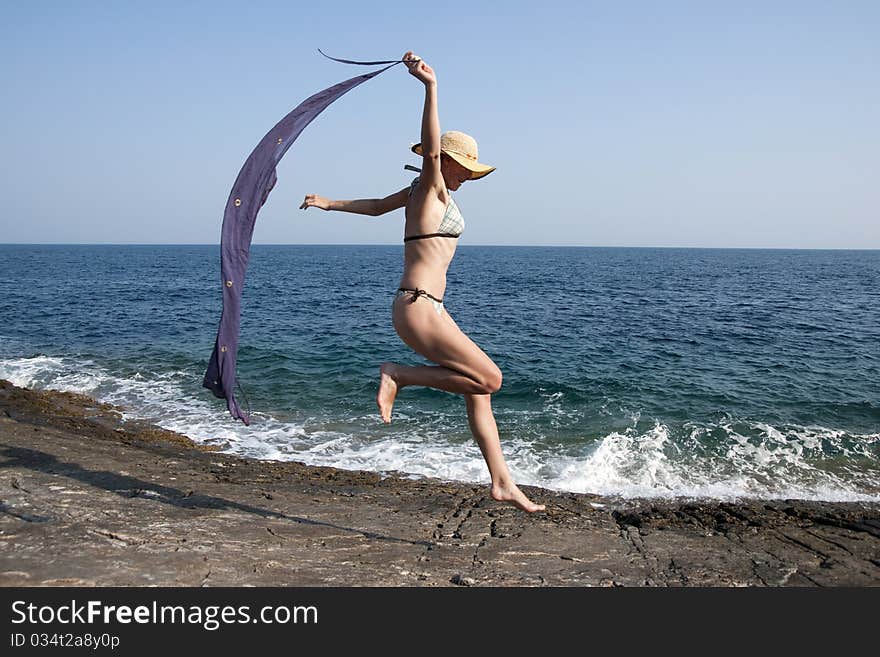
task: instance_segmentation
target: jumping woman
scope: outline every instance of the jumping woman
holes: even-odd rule
[[[405,386],[424,386],[464,395],[470,429],[481,450],[491,477],[491,496],[497,501],[509,501],[527,512],[542,511],[546,507],[531,502],[514,482],[505,461],[491,404],[491,395],[502,386],[502,373],[496,364],[458,327],[443,306],[447,270],[464,227],[464,220],[449,192],[458,190],[465,181],[483,178],[495,168],[479,163],[477,144],[473,138],[461,132],[440,133],[435,72],[423,60],[409,51],[403,56],[410,73],[425,85],[425,96],[420,143],[411,150],[424,158],[421,173],[410,186],[382,199],[330,200],[317,195],[307,195],[300,209],[310,207],[377,216],[405,206],[404,253],[404,270],[392,307],[393,325],[400,338],[417,353],[436,364],[432,366],[408,366],[387,362],[381,365],[377,402],[383,422],[390,423],[395,396]]]

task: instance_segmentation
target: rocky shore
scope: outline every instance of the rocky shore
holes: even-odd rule
[[[740,586],[880,586],[880,504],[750,500],[735,503],[704,501],[622,500],[524,487],[532,498],[547,505],[547,511],[531,515],[490,499],[487,487],[428,479],[416,480],[286,462],[255,461],[206,450],[180,435],[141,422],[124,422],[116,409],[79,395],[22,389],[2,380],[0,398],[0,586],[86,585],[105,586]]]

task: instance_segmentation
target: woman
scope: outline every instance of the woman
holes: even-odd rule
[[[457,132],[440,133],[437,103],[437,82],[433,69],[410,51],[403,56],[410,73],[425,85],[425,101],[422,120],[422,141],[412,149],[424,158],[421,175],[408,187],[383,199],[366,199],[346,201],[331,200],[315,195],[307,195],[300,209],[312,207],[377,216],[405,206],[404,271],[392,308],[393,325],[401,339],[416,352],[438,365],[413,367],[390,363],[381,364],[377,402],[383,421],[390,423],[393,403],[398,392],[405,386],[426,386],[463,395],[466,403],[469,425],[487,463],[492,481],[491,495],[495,500],[508,501],[528,512],[541,511],[546,508],[529,500],[513,481],[504,458],[491,405],[491,395],[502,387],[502,373],[495,363],[461,331],[443,307],[442,300],[446,284],[446,273],[465,223],[449,192],[458,190],[464,182],[488,175],[495,168],[478,163],[477,143],[467,135]]]

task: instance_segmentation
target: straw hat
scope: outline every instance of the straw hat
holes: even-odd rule
[[[440,150],[446,154],[471,172],[471,181],[484,177],[496,169],[495,168],[478,162],[478,149],[476,140],[467,134],[456,131],[449,131],[442,134],[440,140]],[[421,143],[412,146],[412,151],[419,155],[422,155]]]

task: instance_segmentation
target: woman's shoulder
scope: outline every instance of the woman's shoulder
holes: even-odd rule
[[[437,197],[439,201],[446,205],[450,202],[451,198],[451,194],[444,188],[437,191]],[[420,177],[416,176],[413,180],[410,185],[409,192],[408,196],[411,196],[419,185]]]

